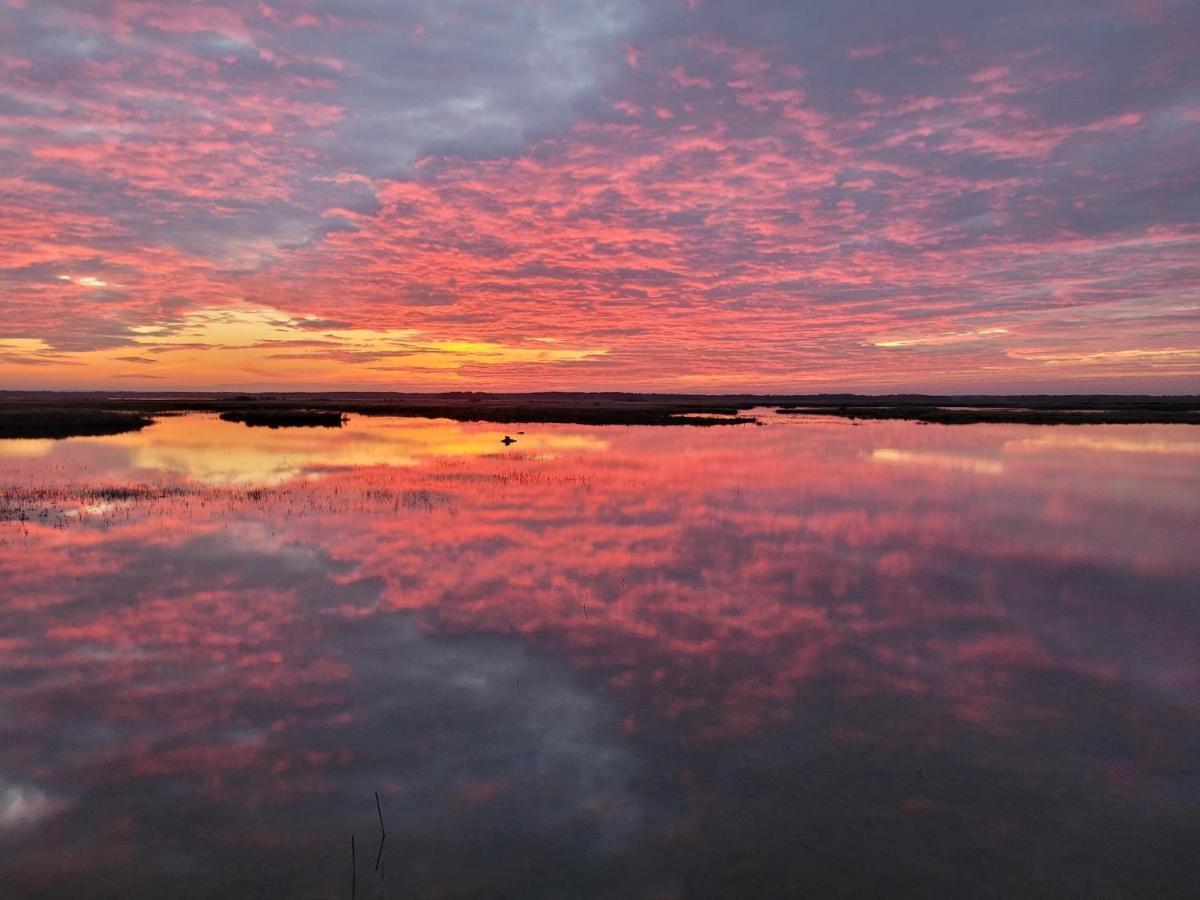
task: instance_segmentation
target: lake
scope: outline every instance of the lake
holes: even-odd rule
[[[1196,889],[1200,858],[1200,427],[940,425],[763,414],[763,425],[697,428],[463,424],[440,420],[351,417],[344,428],[255,429],[201,414],[165,417],[141,433],[57,441],[0,441],[0,895],[7,897],[395,897],[1182,896]]]

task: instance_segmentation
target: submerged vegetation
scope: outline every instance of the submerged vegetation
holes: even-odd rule
[[[114,481],[83,478],[60,481],[53,477],[32,483],[12,480],[0,484],[0,547],[33,527],[60,530],[77,527],[105,530],[154,516],[167,521],[236,520],[270,514],[290,522],[326,515],[341,516],[393,517],[402,513],[420,514],[455,508],[462,497],[493,497],[515,490],[591,490],[591,474],[571,468],[542,467],[546,461],[535,455],[499,453],[479,456],[471,467],[445,458],[415,468],[380,465],[341,469],[303,468],[283,482],[214,483],[157,477],[142,482],[132,472],[127,480]]]

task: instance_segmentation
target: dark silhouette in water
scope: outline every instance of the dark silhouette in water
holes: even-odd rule
[[[508,435],[505,435],[501,442],[503,444],[507,446],[516,443],[516,439]]]
[[[378,792],[376,790],[375,797],[381,832],[381,838],[375,866],[375,872],[379,871],[383,848],[386,841],[386,832],[383,820]]]
[[[69,408],[19,408],[8,410],[0,410],[0,438],[55,439],[78,436],[97,436],[118,434],[140,430],[152,424],[154,420],[150,415],[136,412],[105,409]]]
[[[316,427],[339,428],[344,424],[345,417],[342,412],[333,410],[289,409],[274,409],[270,410],[248,410],[222,412],[219,417],[224,421],[239,422],[247,426],[276,428],[285,427]]]

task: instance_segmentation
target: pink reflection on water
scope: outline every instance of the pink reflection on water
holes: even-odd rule
[[[396,830],[432,853],[427,876],[405,872],[418,893],[448,878],[439,853],[487,866],[464,833],[566,834],[559,853],[581,867],[597,853],[622,861],[648,852],[662,878],[682,877],[650,849],[681,841],[695,850],[730,840],[720,822],[758,808],[737,761],[746,753],[784,779],[798,753],[822,776],[803,790],[816,797],[852,770],[854,788],[834,804],[846,823],[885,820],[970,824],[999,856],[1039,834],[1031,820],[1006,812],[1005,784],[1063,783],[1065,808],[1087,810],[1086,787],[1100,785],[1174,833],[1197,787],[1185,764],[1199,734],[1195,535],[1200,524],[1200,442],[1187,427],[945,427],[792,419],[757,428],[668,429],[531,426],[506,450],[492,425],[357,419],[343,432],[264,433],[202,417],[167,419],[140,435],[24,447],[0,458],[5,495],[1,532],[0,707],[5,711],[0,789],[40,814],[3,827],[12,878],[60,888],[99,870],[138,893],[171,881],[171,868],[133,875],[139,844],[168,842],[163,857],[199,866],[196,843],[246,842],[210,864],[238,871],[268,857],[309,873],[318,895],[336,892],[342,835],[371,823],[370,791],[382,789]],[[929,784],[926,767],[971,772],[972,791]],[[867,797],[861,786],[898,777],[922,776]],[[178,835],[156,830],[172,809],[181,814]]]

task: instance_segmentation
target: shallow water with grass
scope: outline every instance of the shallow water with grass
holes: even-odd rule
[[[1200,877],[1200,429],[1190,426],[946,426],[763,414],[763,425],[685,428],[498,425],[350,416],[342,428],[256,428],[207,414],[165,416],[141,432],[86,438],[0,441],[0,895],[7,897],[354,897],[1187,896]]]

